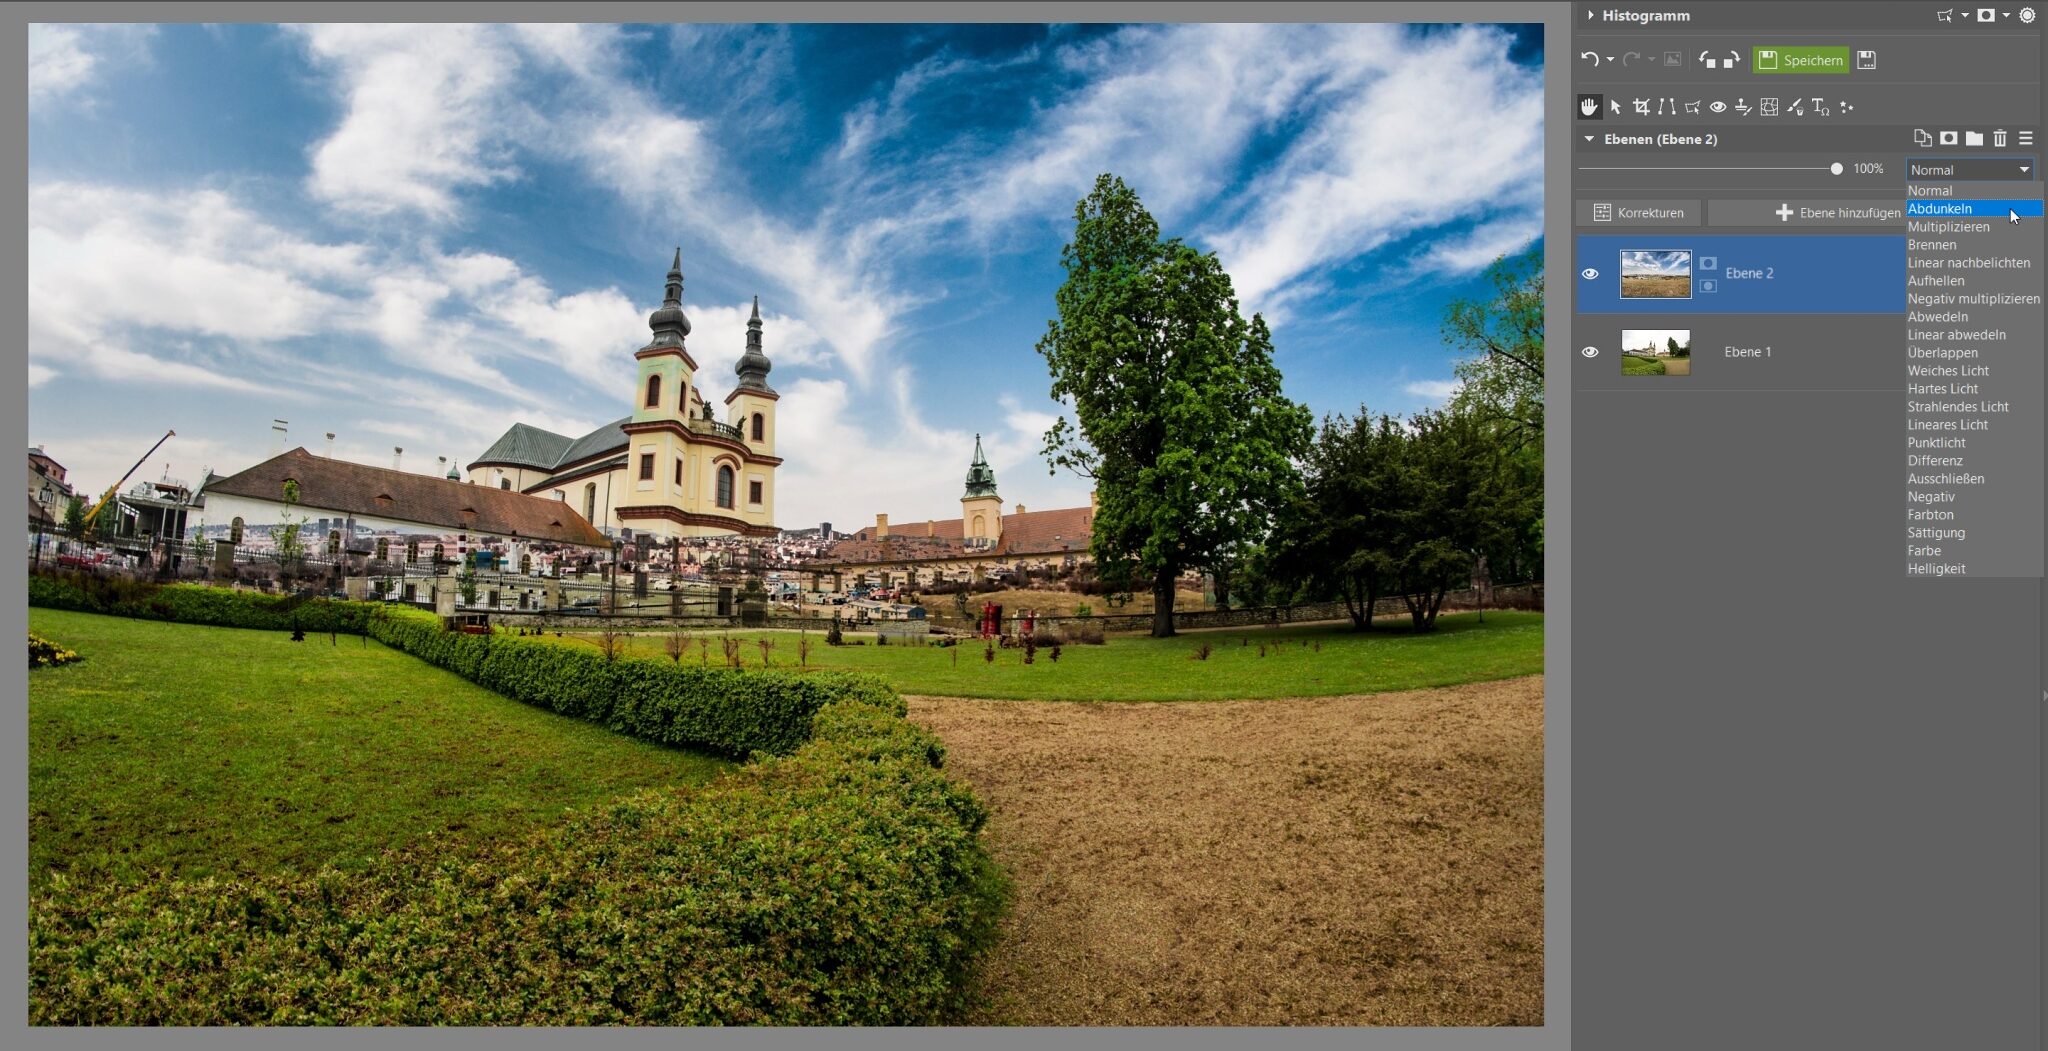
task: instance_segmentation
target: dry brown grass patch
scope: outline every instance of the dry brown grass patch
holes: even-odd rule
[[[1049,1025],[1126,1024],[1539,1025],[1543,1017],[1542,689],[1539,677],[1412,692],[1303,700],[1166,704],[1091,704],[910,698],[911,714],[946,740],[949,770],[969,781],[993,810],[992,845],[1017,882],[1017,904],[988,966],[986,1022]]]

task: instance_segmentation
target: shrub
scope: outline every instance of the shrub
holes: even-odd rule
[[[370,618],[380,607],[373,603],[256,594],[232,589],[180,584],[158,584],[80,573],[33,573],[29,579],[29,605],[152,620],[267,630],[301,630],[318,633],[363,634]]]
[[[814,739],[792,755],[753,764],[705,789],[645,791],[471,859],[392,853],[369,872],[195,880],[133,886],[53,880],[30,901],[29,1014],[34,1024],[773,1025],[928,1024],[950,1020],[961,1005],[974,959],[992,940],[1007,887],[977,838],[987,814],[970,794],[940,773],[944,750],[934,735],[905,721],[901,699],[890,695],[838,699],[816,712]]]
[[[1084,621],[1076,623],[1069,623],[1066,627],[1066,642],[1071,644],[1102,645],[1106,643],[1102,624],[1098,621]]]
[[[509,637],[445,632],[433,615],[411,610],[388,610],[371,622],[370,636],[512,699],[598,723],[629,736],[744,758],[755,752],[789,753],[808,739],[810,719],[826,702],[842,696],[883,697],[894,694],[879,678],[849,673],[800,673],[793,671],[743,671],[730,667],[689,667],[656,659],[622,657],[608,660],[601,653]],[[739,641],[723,639],[726,659],[737,660]]]
[[[28,666],[32,669],[76,662],[82,659],[76,652],[43,637],[32,631],[27,633]]]
[[[55,877],[30,900],[29,1015],[38,1024],[779,1024],[931,1024],[954,1019],[968,994],[970,969],[992,941],[1008,887],[978,838],[987,814],[968,790],[943,776],[940,740],[907,721],[904,701],[879,678],[842,673],[743,672],[623,658],[510,636],[447,632],[425,612],[335,602],[324,615],[506,696],[661,743],[684,744],[756,760],[705,789],[644,791],[520,839],[454,860],[425,849],[389,853],[367,870],[126,884]],[[277,617],[278,600],[228,591],[168,597],[163,608],[60,581],[44,581],[31,595],[160,619],[232,623]]]
[[[1041,648],[1062,645],[1066,641],[1062,635],[1052,630],[1040,628],[1034,631],[1030,637],[1031,642],[1036,646]]]
[[[1190,655],[1192,660],[1202,661],[1206,661],[1212,653],[1211,645],[1207,642],[1203,642],[1194,648]]]

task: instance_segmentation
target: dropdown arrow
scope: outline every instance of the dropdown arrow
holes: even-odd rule
[[[2022,173],[2028,173],[2032,170],[2030,165],[2021,165],[2020,169]]]

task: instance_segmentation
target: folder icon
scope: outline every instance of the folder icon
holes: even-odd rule
[[[1982,132],[1976,131],[1965,131],[1965,145],[1980,147],[1984,145],[1984,136]]]

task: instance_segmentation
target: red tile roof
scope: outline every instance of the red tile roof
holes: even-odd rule
[[[233,475],[210,480],[203,492],[279,502],[286,479],[298,482],[300,507],[410,522],[456,530],[593,547],[609,547],[611,541],[565,502],[487,486],[314,456],[301,446]]]
[[[887,539],[879,537],[875,526],[866,527],[830,547],[821,560],[836,563],[858,563],[947,558],[989,557],[994,558],[1057,554],[1086,554],[1090,547],[1093,511],[1090,506],[1003,515],[1001,541],[994,549],[971,549],[962,541],[962,519],[891,523]]]

